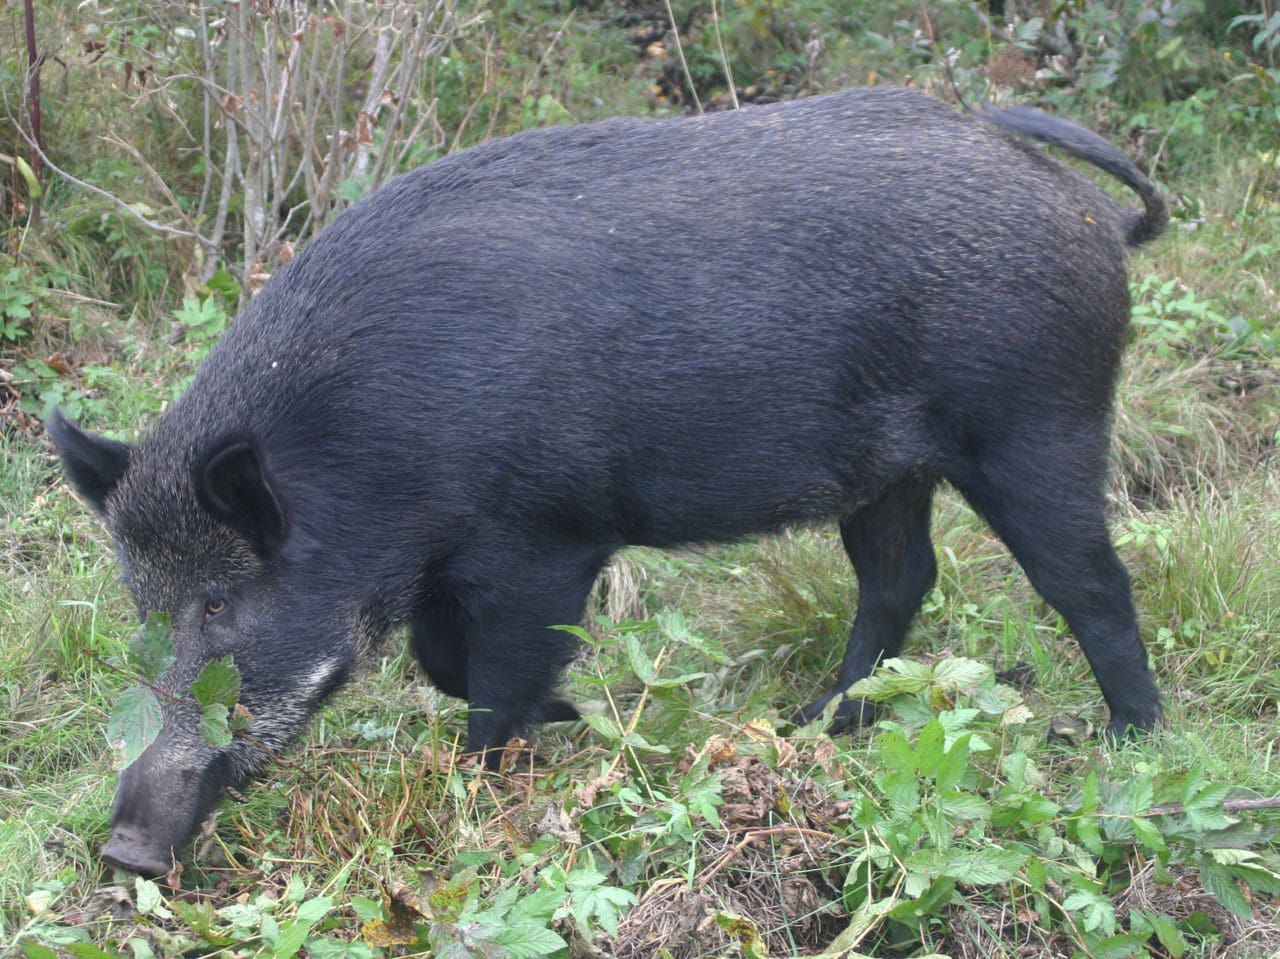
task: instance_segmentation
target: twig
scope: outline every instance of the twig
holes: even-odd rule
[[[190,238],[205,246],[207,241],[198,234],[154,222],[143,215],[122,199],[100,188],[86,182],[68,173],[52,162],[21,125],[14,125],[20,137],[28,144],[48,168],[63,179],[85,191],[96,195],[111,202],[150,229],[163,235]]]
[[[736,86],[723,41],[722,36],[716,0],[712,0],[711,6],[714,32],[726,77],[731,101],[734,109],[738,109],[740,105],[736,93]]]
[[[28,98],[27,111],[34,139],[37,145],[41,142],[41,92],[40,73],[43,61],[43,57],[37,49],[33,0],[25,0],[24,5],[25,29],[28,58]],[[31,172],[36,184],[36,189],[29,189],[29,226],[39,222],[41,207],[41,191],[38,186],[41,175],[41,163],[42,151],[37,148]]]
[[[89,304],[115,309],[123,309],[122,304],[87,296],[67,290],[51,287],[45,287],[40,291],[44,294],[66,298]]]
[[[1224,812],[1234,812],[1267,809],[1280,809],[1280,797],[1268,797],[1270,798],[1227,800],[1220,805]],[[1142,818],[1166,815],[1179,815],[1185,812],[1185,805],[1176,803],[1162,806],[1153,806],[1143,813],[1134,814]]]
[[[37,145],[41,142],[40,81],[41,58],[38,52],[35,33],[34,12],[32,0],[24,0],[25,32],[28,59],[29,87],[29,95],[28,112],[33,136]],[[32,168],[38,180],[40,172],[39,157]]]
[[[680,29],[675,19],[670,0],[665,0],[665,4],[672,30],[679,59],[698,113],[702,115],[704,111],[701,103],[686,60],[680,36]]]

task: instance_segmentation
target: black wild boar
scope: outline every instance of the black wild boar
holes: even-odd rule
[[[1137,631],[1128,578],[1108,537],[1103,503],[1113,391],[1129,321],[1126,249],[1160,233],[1167,215],[1158,191],[1132,163],[1093,133],[1030,109],[995,111],[974,119],[913,91],[869,89],[697,118],[545,129],[481,145],[399,178],[341,216],[265,287],[218,344],[186,393],[136,446],[90,436],[56,414],[48,425],[72,484],[105,519],[139,610],[170,615],[177,659],[162,684],[179,697],[210,658],[233,654],[253,735],[220,749],[204,742],[193,711],[166,705],[162,735],[120,777],[107,860],[144,873],[162,873],[226,786],[242,781],[295,736],[366,651],[403,623],[423,669],[446,693],[469,700],[468,749],[493,750],[534,722],[574,715],[552,692],[574,646],[551,625],[577,622],[597,572],[618,547],[732,540],[797,524],[836,520],[861,585],[858,612],[841,670],[830,690],[801,713],[807,719],[899,647],[936,570],[929,534],[931,492],[944,479],[958,489],[1006,542],[1037,589],[1068,620],[1099,680],[1115,733],[1154,726],[1160,702]],[[1141,196],[1143,211],[1127,210],[1098,187],[1009,133],[1049,142],[1117,177]],[[843,703],[839,722],[862,719],[858,703]]]

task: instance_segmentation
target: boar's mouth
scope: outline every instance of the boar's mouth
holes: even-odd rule
[[[116,795],[110,838],[102,850],[103,859],[115,866],[152,878],[168,874],[178,853],[192,837],[200,824],[216,806],[223,787],[236,784],[237,778],[229,755],[221,750],[210,755],[206,764],[200,767],[177,768],[166,762],[162,752],[152,753],[159,743],[155,743],[121,773]]]

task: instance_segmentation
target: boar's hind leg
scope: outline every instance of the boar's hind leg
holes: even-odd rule
[[[445,593],[438,593],[421,605],[410,627],[412,647],[420,666],[435,687],[446,695],[465,700],[469,699],[467,678],[468,658],[465,637],[465,616],[457,600]],[[575,720],[581,717],[574,705],[558,697],[548,697],[541,702],[529,719],[531,723],[559,722]]]
[[[829,702],[858,680],[870,674],[880,660],[897,655],[914,616],[936,577],[936,565],[929,532],[929,523],[934,477],[913,476],[890,487],[875,501],[860,508],[840,525],[842,539],[859,581],[859,596],[856,618],[833,690],[804,708],[797,717],[801,723],[817,719]],[[833,733],[872,719],[872,709],[863,700],[847,700],[839,705],[832,728]]]
[[[586,550],[565,556],[533,556],[517,564],[510,561],[488,572],[502,576],[502,582],[469,588],[459,599],[466,612],[467,689],[469,704],[467,749],[473,753],[500,750],[511,738],[523,735],[531,723],[573,718],[577,715],[569,704],[549,697],[561,672],[574,655],[578,644],[569,634],[551,627],[578,624],[594,580],[609,553]],[[491,765],[497,762],[497,753],[488,753],[485,760]]]
[[[984,451],[967,475],[952,478],[958,488],[1007,545],[1040,595],[1064,617],[1085,653],[1112,715],[1108,732],[1114,737],[1152,729],[1161,718],[1159,696],[1139,635],[1128,575],[1113,547],[1105,523],[1104,483],[1107,437],[1074,437],[1041,424],[1034,437],[1022,442],[1005,441],[998,449]]]

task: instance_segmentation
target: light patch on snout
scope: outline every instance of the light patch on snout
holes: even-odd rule
[[[310,701],[319,698],[322,691],[326,690],[343,671],[344,667],[344,661],[338,657],[320,663],[303,682],[301,686],[304,701]]]

